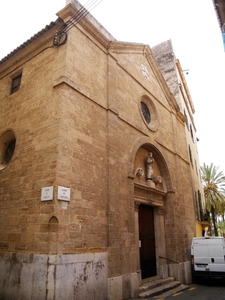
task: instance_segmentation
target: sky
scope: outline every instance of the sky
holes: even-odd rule
[[[171,38],[176,58],[180,61],[183,70],[189,70],[185,77],[195,109],[194,120],[197,131],[196,135],[198,139],[198,149],[200,161],[200,165],[213,163],[225,174],[224,132],[225,104],[225,54],[223,46],[222,37],[212,0],[111,0],[79,0],[82,5],[93,8],[90,12],[114,37],[117,41],[140,43],[146,44],[152,47]],[[56,13],[65,6],[67,0],[14,0],[6,1],[0,0],[0,7],[1,16],[0,21],[1,34],[0,60],[51,22],[57,19]],[[89,6],[92,1],[98,5]]]

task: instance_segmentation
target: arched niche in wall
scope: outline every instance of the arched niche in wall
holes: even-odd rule
[[[137,174],[139,168],[141,168],[145,174],[146,169],[145,160],[149,152],[152,152],[154,160],[154,175],[157,176],[161,176],[163,179],[167,192],[173,192],[174,190],[172,187],[171,177],[168,168],[166,161],[159,149],[149,142],[149,138],[147,137],[142,137],[137,140],[133,146],[133,147],[130,154],[129,161],[129,172],[128,176],[133,179],[142,181],[143,183],[147,180],[144,173],[139,179],[135,178],[137,175],[141,175],[142,170],[139,170],[139,174]]]
[[[49,225],[48,223],[49,228],[49,232],[57,232],[58,230],[58,219],[54,216],[52,216],[49,221]]]
[[[10,130],[7,130],[0,135],[0,170],[4,169],[11,161],[13,156],[16,144],[16,138],[15,134],[13,130],[9,129]]]

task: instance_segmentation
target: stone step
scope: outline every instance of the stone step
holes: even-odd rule
[[[187,285],[181,284],[181,285],[166,292],[159,295],[160,300],[161,299],[164,299],[168,297],[176,294],[185,290],[189,288],[189,286]],[[157,298],[155,299],[157,300]]]
[[[162,294],[177,287],[181,286],[181,283],[178,281],[171,281],[171,282],[157,286],[153,288],[149,289],[144,292],[139,293],[139,297],[141,298],[152,297],[158,295],[161,297]]]
[[[159,279],[145,283],[141,284],[143,285],[139,287],[139,294],[146,291],[157,287],[171,282],[175,280],[175,278],[173,277],[167,277],[169,278]]]

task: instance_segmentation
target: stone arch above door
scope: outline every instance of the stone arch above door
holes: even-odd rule
[[[155,177],[160,176],[162,179],[165,191],[165,187],[167,192],[174,192],[172,186],[170,174],[165,160],[161,152],[154,145],[150,143],[149,138],[145,137],[141,138],[139,138],[135,143],[131,151],[129,159],[129,177],[134,179],[138,176],[144,177],[140,180],[140,182],[144,180],[146,171],[143,162],[145,154],[146,154],[146,158],[149,151],[153,153],[154,163],[154,175]],[[140,158],[140,161],[142,158],[142,163],[138,164],[136,163],[138,160],[138,152],[142,151],[143,149],[143,154]]]
[[[155,206],[164,206],[165,197],[168,192],[173,192],[169,171],[165,160],[163,156],[159,150],[155,146],[149,142],[149,138],[142,138],[138,139],[134,146],[130,156],[130,168],[129,177],[134,179],[134,202],[139,203]],[[150,154],[154,161],[152,168],[153,172],[150,179],[148,178],[149,174],[147,170],[147,160]]]

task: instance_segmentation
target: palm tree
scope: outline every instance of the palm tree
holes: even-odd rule
[[[217,224],[217,228],[219,233],[220,233],[221,236],[224,236],[225,234],[225,222],[223,221],[219,221]]]
[[[205,199],[205,207],[206,211],[210,214],[212,221],[214,229],[215,236],[218,236],[218,232],[216,224],[217,222],[217,217],[223,215],[224,215],[225,207],[225,177],[223,173],[224,172],[218,172],[219,167],[215,166],[211,163],[210,167],[204,163],[202,167],[201,168],[201,174]]]

